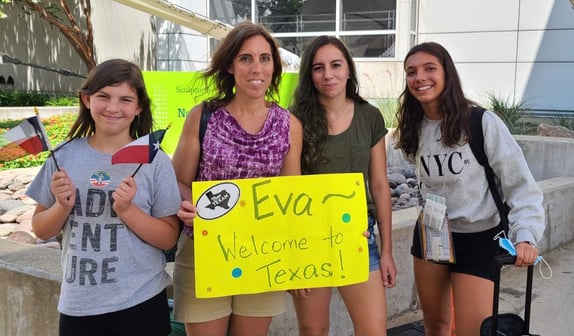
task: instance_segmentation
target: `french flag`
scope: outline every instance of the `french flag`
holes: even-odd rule
[[[122,148],[112,156],[112,164],[131,163],[140,164],[151,163],[160,148],[160,144],[165,134],[166,129],[162,130],[159,130],[141,137],[133,141]]]
[[[2,134],[0,134],[0,161],[10,161],[29,154],[39,154],[39,153],[50,149],[50,147],[47,135],[42,124],[37,116],[33,116],[22,121],[16,126]]]

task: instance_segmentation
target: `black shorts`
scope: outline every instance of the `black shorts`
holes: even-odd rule
[[[502,225],[496,227],[485,231],[474,233],[452,233],[455,255],[455,264],[443,263],[450,268],[450,272],[461,273],[467,274],[494,281],[497,270],[496,262],[493,258],[502,253],[497,240],[492,239],[502,231]],[[412,246],[411,247],[411,253],[415,258],[423,259],[418,221],[414,229]]]
[[[60,314],[59,331],[59,336],[117,336],[134,335],[157,336],[166,336],[171,333],[170,316],[167,297],[165,288],[162,292],[148,300],[131,308],[115,312],[98,315],[88,316],[79,316],[79,317]]]

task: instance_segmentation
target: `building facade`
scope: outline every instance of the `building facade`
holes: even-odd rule
[[[513,102],[525,102],[536,115],[574,115],[574,99],[570,98],[569,78],[574,72],[574,10],[569,0],[405,0],[172,0],[175,5],[203,16],[207,19],[233,25],[245,19],[264,24],[274,35],[282,48],[299,56],[308,40],[323,34],[338,36],[348,44],[356,60],[362,95],[372,100],[398,97],[404,86],[403,60],[410,47],[419,42],[434,41],[441,43],[450,51],[460,73],[464,90],[471,99],[485,103],[489,94]],[[218,41],[188,28],[112,0],[92,1],[92,16],[97,62],[117,56],[134,60],[145,70],[174,71],[197,71],[205,68]],[[84,75],[86,71],[67,40],[56,29],[34,15],[23,15],[15,5],[3,4],[2,9],[9,17],[0,21],[0,30],[5,37],[0,43],[0,52],[17,59],[57,69],[61,68]],[[75,91],[82,79],[42,69],[4,62],[0,67],[0,87],[11,78],[10,87],[27,90],[56,91]]]

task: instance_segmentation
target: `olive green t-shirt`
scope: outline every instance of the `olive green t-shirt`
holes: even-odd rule
[[[317,164],[314,168],[313,174],[337,173],[344,173],[359,172],[363,174],[366,190],[368,211],[376,218],[376,208],[371,196],[367,187],[369,175],[370,149],[374,146],[385,136],[388,131],[385,126],[384,118],[377,108],[367,103],[359,103],[355,102],[353,119],[348,129],[337,135],[329,135],[324,149],[324,153],[329,162]]]

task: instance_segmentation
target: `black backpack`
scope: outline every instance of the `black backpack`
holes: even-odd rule
[[[507,204],[503,202],[495,182],[495,176],[493,170],[489,164],[484,148],[484,138],[482,126],[482,117],[485,111],[484,108],[477,106],[472,106],[470,109],[470,130],[471,136],[469,144],[474,155],[477,160],[484,168],[489,188],[496,205],[499,212],[501,223],[505,232],[508,233],[509,226],[508,219],[509,208]]]
[[[201,160],[202,154],[203,148],[202,150],[203,141],[205,134],[208,122],[212,111],[208,110],[207,103],[206,101],[203,101],[202,106],[202,110],[201,115],[199,132],[200,152],[200,162]],[[169,250],[164,251],[165,256],[167,262],[171,262],[175,261],[175,255],[177,247],[177,243]],[[179,234],[181,235],[183,228],[184,224],[180,220],[179,227]]]

